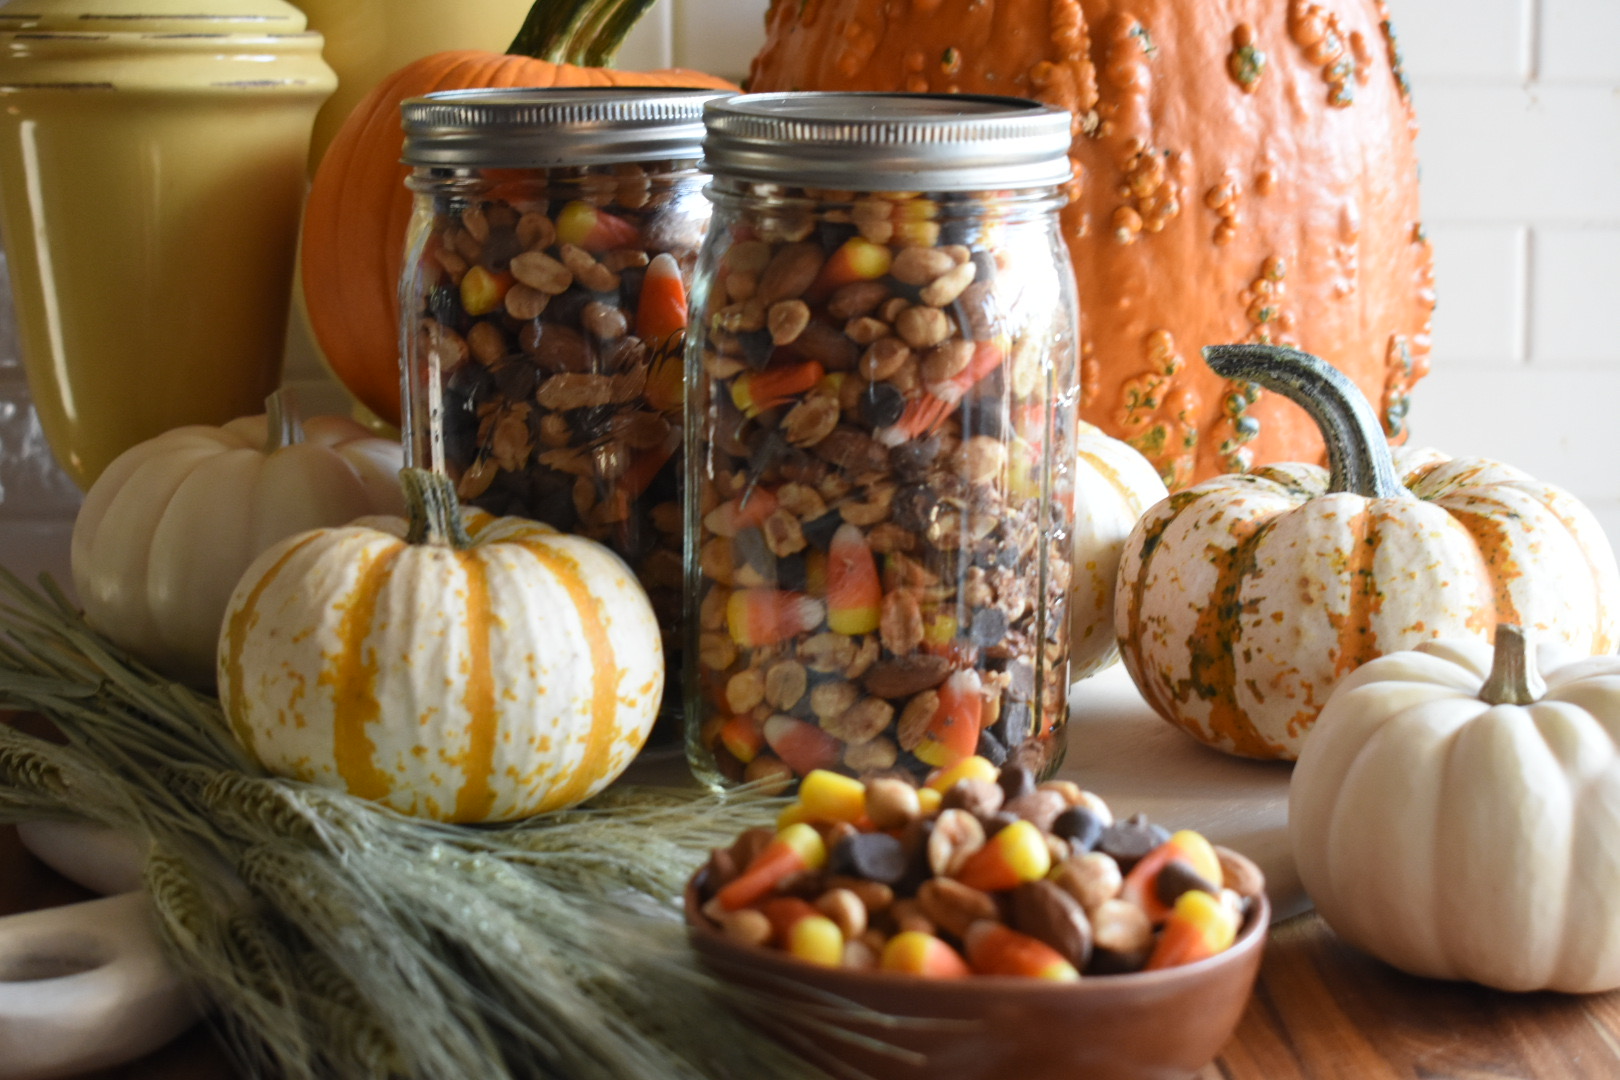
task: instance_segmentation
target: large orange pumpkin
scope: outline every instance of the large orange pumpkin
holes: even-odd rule
[[[1022,95],[1070,109],[1077,119],[1072,156],[1077,179],[1063,223],[1082,297],[1083,416],[1147,454],[1173,488],[1213,474],[1280,460],[1319,460],[1323,444],[1306,415],[1282,397],[1218,378],[1197,361],[1200,346],[1227,341],[1291,344],[1325,358],[1348,375],[1378,408],[1387,434],[1402,438],[1409,390],[1428,368],[1433,258],[1419,221],[1415,122],[1384,0],[1000,0],[774,0],[767,17],[767,42],[752,64],[750,89],[956,91]]]
[[[629,73],[595,66],[608,61],[634,20],[653,0],[615,0],[582,4],[538,0],[507,54],[468,50],[437,53],[406,65],[372,89],[343,123],[316,172],[305,213],[301,269],[305,299],[312,329],[335,375],[363,404],[388,423],[399,423],[400,409],[397,296],[412,198],[405,185],[410,170],[400,162],[403,139],[399,106],[404,100],[436,91],[479,87],[628,86],[676,86],[736,88],[725,80],[681,68]]]

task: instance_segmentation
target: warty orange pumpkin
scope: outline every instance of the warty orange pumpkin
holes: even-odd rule
[[[629,764],[651,731],[662,689],[664,669],[659,634],[649,601],[628,568],[608,548],[535,522],[472,511],[462,520],[449,478],[409,468],[402,473],[411,518],[364,519],[346,527],[304,532],[269,549],[247,569],[227,608],[218,649],[218,695],[237,738],[272,773],[347,791],[408,814],[455,822],[505,821],[572,805],[601,790]]]
[[[767,16],[767,42],[751,64],[750,89],[957,91],[1030,96],[1074,113],[1072,201],[1062,216],[1082,302],[1082,416],[1149,456],[1173,490],[1201,478],[1273,461],[1318,461],[1323,446],[1309,418],[1286,400],[1216,376],[1197,361],[1195,349],[1212,340],[1291,344],[1325,357],[1378,405],[1386,434],[1403,438],[1410,388],[1427,371],[1433,294],[1431,248],[1420,227],[1414,116],[1385,0],[1001,0],[774,0]]]
[[[1370,405],[1342,375],[1315,357],[1275,346],[1212,346],[1204,354],[1224,378],[1259,381],[1301,403],[1322,427],[1333,468],[1279,463],[1248,475],[1218,476],[1170,496],[1145,514],[1125,543],[1115,598],[1116,628],[1125,665],[1150,707],[1206,744],[1244,756],[1294,759],[1330,693],[1342,678],[1368,661],[1439,637],[1489,641],[1498,623],[1520,624],[1540,641],[1592,654],[1613,652],[1620,641],[1620,569],[1592,512],[1566,492],[1498,462],[1405,450],[1392,459]]]
[[[657,86],[736,88],[725,80],[683,68],[633,73],[596,66],[609,62],[629,28],[654,0],[573,0],[567,3],[538,0],[506,55],[468,50],[437,53],[410,63],[379,83],[354,109],[333,140],[315,175],[304,215],[301,264],[304,297],[312,329],[333,373],[368,409],[390,424],[400,421],[399,323],[397,295],[413,198],[404,184],[411,170],[400,162],[402,143],[400,104],[407,99],[438,91],[480,87]]]

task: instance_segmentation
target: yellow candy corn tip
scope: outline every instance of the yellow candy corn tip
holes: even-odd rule
[[[825,966],[836,967],[842,964],[844,938],[836,923],[823,915],[808,915],[794,923],[788,934],[788,951],[798,958]]]
[[[944,794],[962,780],[977,780],[995,782],[1000,772],[995,765],[981,756],[973,755],[943,770],[928,780],[926,786]]]
[[[992,840],[1008,865],[1024,881],[1034,881],[1044,877],[1052,867],[1050,849],[1039,829],[1032,823],[1026,820],[1019,820],[1000,830]]]
[[[774,842],[784,844],[798,853],[805,866],[810,869],[819,869],[825,864],[827,857],[826,847],[819,833],[809,825],[802,822],[794,822],[781,829],[776,835]]]
[[[854,822],[865,813],[865,785],[857,779],[826,770],[817,769],[809,773],[800,784],[799,803],[803,806],[806,820],[830,822]]]

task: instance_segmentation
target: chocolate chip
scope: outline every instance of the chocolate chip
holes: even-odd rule
[[[1160,869],[1155,882],[1155,892],[1159,900],[1167,906],[1172,906],[1183,893],[1196,890],[1205,892],[1213,896],[1219,896],[1220,886],[1203,877],[1187,861],[1180,859],[1170,859]]]
[[[1007,755],[1006,747],[999,740],[988,728],[980,732],[979,739],[975,751],[977,755],[990,761],[993,765],[1000,766],[1005,762]]]
[[[1021,701],[1009,701],[1003,705],[1001,716],[991,730],[995,736],[1007,748],[1010,756],[1013,749],[1029,738],[1032,728],[1032,712],[1028,703]]]
[[[1096,849],[1114,858],[1120,865],[1121,869],[1127,872],[1145,855],[1169,839],[1169,833],[1163,827],[1149,823],[1144,814],[1136,814],[1122,821],[1118,821],[1104,829]]]
[[[802,532],[807,542],[825,553],[829,548],[832,537],[843,523],[841,514],[834,509],[802,525]]]
[[[886,833],[854,833],[836,845],[828,858],[830,873],[856,877],[891,885],[898,883],[906,874],[909,862],[906,851],[900,840]]]
[[[1006,795],[1008,803],[1036,790],[1036,777],[1030,769],[1018,765],[1010,764],[1003,767],[998,773],[998,782]]]
[[[895,423],[900,419],[906,407],[905,396],[899,388],[888,382],[871,383],[859,399],[858,408],[861,419],[875,428],[886,427]]]
[[[914,439],[895,448],[891,453],[891,463],[896,476],[903,481],[915,483],[928,479],[929,468],[938,456],[941,448],[941,441],[938,435],[920,439]]]
[[[1070,843],[1076,854],[1088,853],[1096,847],[1106,826],[1103,819],[1088,807],[1076,806],[1063,811],[1053,822],[1051,832]]]
[[[1005,828],[1022,820],[1018,815],[1010,810],[1003,809],[982,819],[985,833],[987,837],[991,836]]]
[[[763,329],[741,332],[736,335],[738,346],[746,363],[754,370],[762,370],[768,365],[775,347],[768,329]]]

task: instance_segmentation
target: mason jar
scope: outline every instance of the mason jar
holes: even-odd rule
[[[785,93],[740,96],[707,104],[704,154],[715,215],[698,264],[686,358],[686,697],[688,754],[696,775],[712,785],[775,779],[790,783],[818,767],[858,775],[899,770],[919,778],[972,754],[1021,763],[1046,776],[1060,765],[1067,712],[1068,618],[1078,386],[1077,293],[1056,217],[1070,178],[1070,115],[1021,99],[952,95]]]
[[[401,292],[405,443],[412,463],[450,474],[464,503],[497,514],[530,518],[604,543],[626,561],[647,591],[660,622],[670,673],[678,673],[682,582],[682,359],[688,282],[711,213],[699,167],[703,104],[717,96],[714,90],[611,88],[461,90],[428,95],[404,103],[405,150],[414,202]],[[669,689],[665,701],[676,711],[679,689]]]

